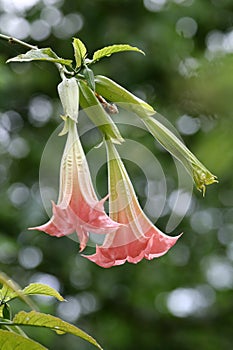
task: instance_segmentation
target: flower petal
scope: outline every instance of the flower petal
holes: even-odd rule
[[[172,237],[166,235],[156,228],[143,212],[140,206],[130,180],[123,163],[119,156],[115,147],[111,142],[107,142],[109,176],[110,204],[109,202],[110,212],[110,216],[116,221],[122,224],[116,231],[106,236],[103,245],[96,247],[96,253],[90,256],[84,256],[88,259],[103,267],[107,268],[113,266],[121,265],[127,261],[131,263],[137,263],[144,258],[148,260],[164,255],[176,242],[180,236]]]
[[[46,232],[47,233],[52,236],[60,237],[68,235],[74,232],[75,230],[76,224],[76,220],[75,215],[72,210],[69,210],[69,207],[65,209],[64,209],[52,202],[53,208],[53,215],[51,219],[46,223],[40,226],[29,228],[29,230],[33,230],[33,229]]]
[[[100,246],[102,247],[96,246],[96,253],[90,256],[83,256],[91,261],[102,267],[107,268],[123,264],[127,261],[130,263],[138,263],[144,258],[148,260],[159,257],[167,253],[168,250],[174,245],[181,235],[175,237],[171,237],[164,234],[153,226],[152,226],[150,231],[146,234],[146,238],[138,239],[117,247],[114,243],[110,247]],[[123,227],[118,229],[114,235],[117,236],[129,236],[128,227]],[[107,236],[109,237],[111,234]]]
[[[80,242],[80,250],[82,251],[86,246],[89,236],[89,232],[100,234],[106,234],[114,232],[121,225],[113,220],[104,212],[104,202],[109,196],[99,201],[95,193],[92,183],[87,161],[79,139],[75,122],[67,118],[66,122],[68,130],[68,136],[61,163],[60,172],[60,181],[58,203],[53,205],[53,216],[46,224],[33,228],[45,232],[50,235],[58,237],[69,235],[76,231]]]

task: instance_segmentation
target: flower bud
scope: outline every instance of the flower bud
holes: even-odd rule
[[[58,86],[58,92],[63,108],[64,112],[64,116],[67,117],[71,118],[73,121],[77,122],[78,117],[79,103],[79,90],[78,85],[75,78],[73,77],[69,79],[67,78],[63,79],[61,83]]]

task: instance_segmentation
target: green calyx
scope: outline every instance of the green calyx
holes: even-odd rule
[[[121,144],[124,140],[121,135],[116,125],[105,110],[93,91],[87,84],[86,82],[79,80],[80,96],[80,105],[85,111],[87,115],[90,119],[99,129],[103,135],[105,139],[111,139],[115,143]]]

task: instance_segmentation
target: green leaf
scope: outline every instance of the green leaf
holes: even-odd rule
[[[66,59],[60,58],[53,52],[51,48],[44,48],[40,49],[33,49],[29,51],[24,54],[21,54],[15,57],[8,60],[7,59],[7,63],[12,62],[20,62],[39,61],[46,61],[54,63],[59,63],[63,65],[71,66],[72,62],[72,60],[68,60]]]
[[[24,295],[42,295],[54,297],[60,301],[64,301],[65,299],[53,288],[47,285],[39,283],[31,283],[21,291]]]
[[[0,330],[0,349],[3,350],[49,350],[40,344],[28,338],[26,338],[18,334],[4,330]]]
[[[34,304],[27,296],[23,295],[23,294],[19,286],[13,281],[5,274],[1,272],[0,275],[0,282],[3,286],[1,290],[0,291],[0,300],[6,302],[7,302],[17,297],[18,297],[21,299],[28,305],[33,309],[35,309],[36,308]]]
[[[131,46],[126,44],[122,44],[118,45],[114,45],[108,46],[94,52],[93,59],[93,61],[97,61],[102,58],[108,56],[112,55],[114,53],[126,51],[134,51],[139,52],[145,55],[145,53],[141,50],[136,47]]]
[[[79,39],[75,38],[74,37],[72,45],[73,43],[74,52],[76,63],[76,69],[80,67],[82,64],[87,53],[87,51],[86,47],[82,41]]]
[[[0,318],[3,318],[3,312],[4,304],[0,306]]]
[[[11,281],[10,279],[6,281],[2,282],[1,277],[3,276],[0,276],[0,283],[4,283],[2,289],[0,291],[0,300],[4,302],[6,302],[12,299],[17,296],[18,286]]]
[[[64,321],[54,316],[34,311],[28,312],[22,311],[15,315],[13,322],[14,325],[26,325],[31,326],[44,327],[50,329],[54,331],[58,334],[62,334],[67,333],[77,336],[85,340],[94,345],[100,349],[102,349],[100,345],[96,341],[96,340],[86,333],[80,329],[75,326]]]

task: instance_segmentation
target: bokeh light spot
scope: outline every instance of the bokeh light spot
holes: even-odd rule
[[[79,294],[78,298],[80,302],[81,306],[81,313],[84,314],[88,314],[97,310],[98,306],[97,300],[95,296],[91,293],[87,292],[82,292],[84,293]]]
[[[32,269],[36,267],[41,263],[43,256],[43,255],[40,249],[36,247],[30,246],[20,249],[18,256],[18,259],[21,266],[27,269]]]
[[[219,257],[212,256],[205,259],[203,263],[206,276],[208,282],[216,289],[221,290],[228,289],[232,289],[233,287],[233,267],[231,263],[227,259]]]
[[[47,39],[49,36],[51,31],[51,27],[49,25],[46,21],[39,19],[41,20],[35,20],[31,25],[30,35],[32,38],[33,39],[37,41],[41,41]]]
[[[20,114],[13,110],[8,110],[10,111],[7,111],[1,115],[1,124],[10,132],[17,132],[21,130],[23,126],[24,123],[22,118],[20,115]]]
[[[13,138],[10,143],[8,149],[9,154],[13,157],[19,159],[21,158],[25,158],[28,154],[30,150],[29,146],[27,142],[24,138],[20,137],[16,136],[18,137]]]
[[[55,36],[61,39],[65,39],[69,38],[73,35],[75,34],[82,29],[84,22],[83,18],[80,14],[76,13],[73,13],[69,14],[64,17],[63,18],[58,25],[54,26],[53,31]]]
[[[221,243],[225,245],[229,244],[229,243],[233,242],[233,224],[230,224],[229,222],[229,224],[221,226],[218,232],[218,238],[220,242]]]
[[[58,305],[57,312],[59,317],[69,322],[73,322],[77,320],[79,317],[81,313],[81,306],[79,301],[75,297],[71,296],[66,296],[65,298],[67,302],[65,303],[61,303]]]
[[[200,128],[200,121],[198,118],[194,118],[185,114],[178,119],[177,124],[178,129],[182,134],[187,135],[192,135],[196,133]]]
[[[14,183],[13,186],[12,184],[8,190],[8,192],[9,198],[13,205],[17,207],[18,207],[26,203],[29,197],[30,192],[27,186],[22,183]]]
[[[60,7],[63,3],[63,0],[43,0],[44,4],[47,5],[55,5],[56,3],[57,7],[59,5]]]
[[[32,98],[29,103],[29,119],[31,123],[35,126],[39,127],[42,126],[48,122],[52,115],[53,109],[52,104],[47,96],[40,95]]]
[[[41,1],[39,0],[1,0],[1,6],[4,11],[12,13],[13,12],[23,12],[30,9],[38,3]]]
[[[206,291],[199,288],[178,288],[173,291],[168,295],[167,300],[167,306],[170,312],[174,315],[178,317],[186,317],[200,313],[214,301],[214,298],[209,298],[209,293],[206,293]]]
[[[185,38],[191,38],[196,34],[198,27],[197,23],[193,18],[189,17],[183,17],[179,19],[176,24],[176,30],[178,34],[183,36]]]
[[[212,52],[221,51],[222,49],[222,44],[224,35],[220,31],[216,30],[209,32],[206,38],[206,44],[209,51]]]
[[[24,39],[28,37],[30,32],[30,26],[27,20],[24,18],[14,15],[6,14],[4,14],[0,16],[0,26],[1,32],[2,32],[11,36],[17,37],[19,39]]]
[[[207,233],[212,229],[213,225],[213,220],[212,215],[206,210],[202,210],[204,211],[196,211],[196,212],[192,214],[190,221],[192,229],[198,233],[201,234]]]
[[[50,6],[43,8],[41,12],[41,19],[45,21],[51,26],[53,26],[58,25],[61,20],[62,16],[62,14],[60,10],[55,7],[51,6]]]
[[[5,149],[9,146],[10,142],[10,137],[8,132],[5,128],[0,126],[0,153],[5,153]]]
[[[144,0],[144,6],[150,11],[154,12],[158,12],[162,10],[163,10],[163,9],[167,2],[166,0]]]

